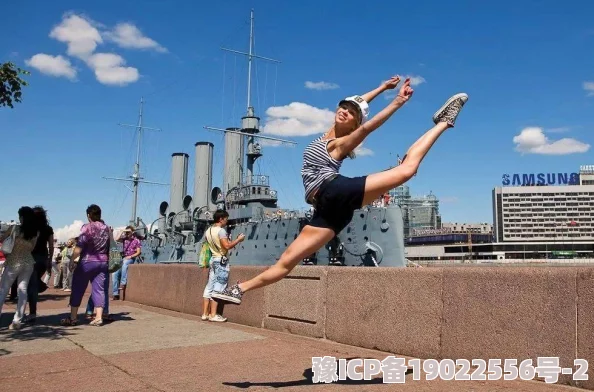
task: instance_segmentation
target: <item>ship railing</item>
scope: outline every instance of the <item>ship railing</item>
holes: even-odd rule
[[[228,194],[226,200],[229,202],[240,200],[248,200],[252,199],[256,200],[264,198],[267,199],[276,199],[277,193],[275,190],[271,189],[267,186],[254,184],[246,185],[236,188]]]
[[[245,176],[243,179],[243,184],[247,186],[252,185],[269,186],[269,176],[265,175],[252,175],[250,176]]]

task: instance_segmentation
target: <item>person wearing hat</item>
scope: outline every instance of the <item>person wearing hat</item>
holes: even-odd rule
[[[365,176],[351,178],[340,175],[339,170],[343,161],[348,156],[354,158],[354,151],[365,139],[368,135],[379,127],[412,97],[414,91],[410,85],[410,78],[406,79],[396,96],[386,107],[369,121],[369,103],[382,92],[396,88],[400,81],[400,77],[396,76],[383,83],[376,89],[362,96],[353,96],[340,101],[336,112],[333,126],[322,136],[316,139],[307,146],[303,155],[302,177],[305,190],[305,200],[315,208],[313,217],[289,246],[275,264],[251,280],[234,285],[220,292],[213,293],[211,297],[234,303],[240,304],[243,293],[271,284],[282,279],[305,257],[316,252],[345,228],[353,218],[354,211],[371,203],[390,190],[408,181],[417,171],[421,162],[440,135],[453,126],[461,109],[468,99],[468,95],[464,93],[454,95],[434,114],[432,119],[435,125],[413,144],[407,152],[406,159],[399,165],[384,171]]]
[[[129,265],[134,263],[141,252],[141,241],[137,238],[134,226],[127,226],[120,236],[117,241],[123,243],[123,257],[121,269],[112,274],[112,293],[114,301],[119,299],[119,290],[125,290],[127,282],[127,273]]]

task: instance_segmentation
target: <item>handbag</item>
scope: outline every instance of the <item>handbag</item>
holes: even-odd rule
[[[11,233],[2,243],[2,245],[0,249],[1,252],[6,255],[11,253],[13,249],[16,237],[16,233],[17,229],[14,225],[11,229]]]
[[[210,266],[210,260],[212,256],[212,252],[210,248],[209,244],[207,241],[203,241],[202,244],[199,255],[199,262],[198,260],[199,267],[204,268],[209,268]]]
[[[113,237],[113,234],[110,228],[109,233],[109,239],[110,243],[109,248],[109,257],[108,272],[113,273],[117,271],[122,267],[123,259],[122,254],[117,243]]]

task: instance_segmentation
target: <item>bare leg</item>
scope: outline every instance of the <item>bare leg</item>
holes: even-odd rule
[[[400,165],[386,171],[372,174],[367,177],[365,187],[365,194],[363,202],[363,206],[367,205],[388,191],[404,183],[414,176],[421,162],[435,142],[444,131],[451,127],[446,122],[440,122],[428,131],[411,146],[407,152],[405,160]]]
[[[244,292],[262,287],[278,281],[285,277],[302,259],[318,250],[335,236],[334,230],[306,225],[295,240],[289,246],[281,256],[277,263],[257,276],[248,281],[239,284],[239,288]]]
[[[213,299],[210,302],[210,317],[213,318],[217,315],[217,312],[219,304],[217,300]]]
[[[71,320],[77,320],[78,316],[78,307],[72,307],[71,305]]]
[[[208,315],[209,313],[210,302],[211,302],[209,298],[203,298],[203,310],[202,315]]]
[[[95,312],[96,316],[94,321],[98,322],[102,321],[103,313],[103,307],[95,307]]]

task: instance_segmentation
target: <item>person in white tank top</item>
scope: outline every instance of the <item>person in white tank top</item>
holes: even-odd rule
[[[395,76],[367,94],[347,98],[341,101],[336,111],[334,124],[323,136],[313,141],[305,150],[302,174],[307,200],[315,209],[313,217],[289,246],[275,264],[254,278],[212,294],[212,297],[233,303],[240,304],[244,292],[269,285],[282,279],[305,257],[314,253],[341,232],[351,220],[355,210],[371,203],[390,190],[405,183],[416,174],[421,162],[438,138],[448,129],[454,127],[458,114],[468,99],[468,95],[464,93],[456,94],[449,98],[433,116],[432,120],[435,125],[419,138],[408,150],[401,164],[393,168],[366,176],[350,178],[338,174],[342,161],[348,156],[352,157],[355,149],[364,141],[366,137],[388,120],[395,112],[409,101],[413,95],[410,78],[406,79],[398,93],[384,109],[367,122],[369,111],[369,103],[382,92],[396,88],[400,81],[400,76]]]
[[[0,234],[0,243],[6,241],[10,238],[14,240],[10,253],[5,254],[5,258],[4,269],[0,278],[0,316],[7,295],[14,281],[18,283],[18,299],[16,311],[9,329],[18,329],[22,328],[24,312],[27,300],[27,290],[29,281],[33,272],[35,261],[33,257],[32,252],[35,247],[39,233],[39,227],[32,208],[28,207],[23,207],[18,210],[20,225],[13,225],[7,230]]]

